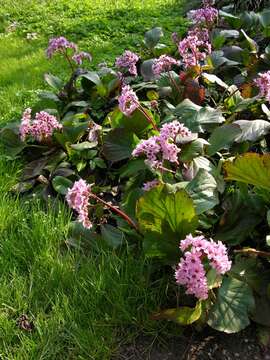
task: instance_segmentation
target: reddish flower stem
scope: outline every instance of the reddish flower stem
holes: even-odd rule
[[[154,130],[159,131],[156,125],[146,112],[140,104],[139,105],[138,110],[144,115],[147,120],[152,126]]]
[[[132,227],[140,234],[139,229],[136,223],[125,213],[118,208],[108,203],[96,195],[92,193],[91,192],[90,197],[101,203],[105,206],[109,208],[111,210],[116,213],[121,217]]]

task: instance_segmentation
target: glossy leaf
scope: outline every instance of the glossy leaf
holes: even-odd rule
[[[54,190],[62,195],[66,195],[69,188],[71,188],[73,184],[73,182],[65,177],[61,176],[55,176],[52,181],[52,183]]]
[[[235,333],[245,328],[249,325],[249,314],[254,308],[255,304],[251,289],[248,285],[243,282],[233,278],[224,278],[221,286],[218,291],[216,302],[210,311],[208,321],[207,320],[208,325],[217,330],[227,333]]]
[[[132,133],[126,129],[120,128],[116,128],[111,130],[107,136],[106,136],[104,141],[103,152],[106,159],[114,162],[122,160],[130,157],[132,152],[136,145],[139,141],[135,134]]]
[[[160,185],[146,192],[139,200],[137,204],[136,214],[141,232],[145,235],[144,244],[144,249],[147,256],[155,256],[163,258],[167,261],[171,261],[176,260],[179,254],[178,247],[180,239],[183,239],[187,234],[191,233],[196,229],[198,222],[193,202],[185,190],[181,190],[174,192],[169,192],[168,188],[164,185]]]
[[[226,173],[225,178],[227,180],[232,180],[242,182],[249,184],[269,190],[270,188],[270,155],[268,154],[261,155],[256,153],[247,153],[238,157],[233,161],[228,160],[224,164],[224,169]]]
[[[260,120],[238,120],[236,121],[231,125],[235,124],[239,126],[241,130],[241,134],[240,135],[236,137],[235,141],[238,142],[251,141],[255,142],[270,131],[270,124],[268,121],[262,120],[258,119]]]
[[[216,180],[214,178],[209,172],[203,169],[200,169],[195,177],[192,181],[188,183],[187,187],[185,189],[190,195],[194,202],[195,207],[197,215],[198,215],[216,206],[219,202]]]
[[[207,148],[207,154],[210,156],[214,155],[214,154],[220,150],[225,148],[232,144],[235,139],[241,135],[241,130],[239,125],[235,124],[225,124],[215,129],[208,140],[210,144]]]

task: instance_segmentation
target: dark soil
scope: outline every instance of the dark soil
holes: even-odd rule
[[[262,348],[258,343],[256,337],[256,330],[252,327],[240,333],[228,335],[223,333],[219,333],[211,330],[204,331],[201,333],[193,333],[185,336],[166,339],[162,339],[162,345],[156,340],[150,337],[139,337],[132,343],[122,346],[118,355],[115,359],[120,360],[208,360],[206,359],[215,360],[270,360],[270,349]]]

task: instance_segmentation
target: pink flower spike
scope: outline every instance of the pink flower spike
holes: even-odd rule
[[[27,108],[24,112],[22,117],[21,124],[19,130],[21,140],[24,141],[26,137],[26,136],[30,134],[31,124],[31,112],[32,112],[31,108]]]
[[[205,7],[195,10],[190,11],[188,14],[188,18],[190,18],[193,22],[194,24],[199,25],[203,25],[209,27],[213,25],[217,20],[218,16],[218,11],[216,8],[209,6],[205,6]]]
[[[131,89],[129,85],[124,85],[122,89],[121,95],[120,95],[118,99],[119,103],[119,108],[121,112],[127,116],[130,116],[139,106],[139,100],[135,92]]]
[[[73,51],[77,51],[77,45],[74,43],[73,42],[69,42],[65,37],[61,36],[62,37],[53,38],[49,40],[48,49],[47,47],[46,54],[48,58],[50,58],[57,52],[63,52],[67,50],[68,49],[72,49]]]
[[[135,76],[137,75],[137,71],[136,64],[138,62],[139,58],[140,57],[136,54],[128,50],[126,50],[120,57],[116,58],[115,65],[117,67],[120,69],[126,69],[130,74]]]
[[[152,67],[153,73],[156,75],[160,75],[161,73],[170,71],[172,66],[175,65],[179,65],[179,61],[178,61],[171,57],[166,55],[162,55],[157,59],[156,59]]]
[[[193,237],[191,234],[186,236],[186,238],[180,242],[180,248],[184,254],[179,263],[176,269],[175,274],[176,281],[177,283],[186,287],[186,293],[195,295],[199,299],[207,299],[208,293],[206,274],[203,263],[203,259],[207,258],[211,267],[216,270],[217,274],[224,274],[230,270],[231,266],[231,262],[228,257],[227,249],[221,241],[215,242],[212,239],[208,240],[201,236]]]
[[[80,180],[75,182],[72,188],[68,189],[68,191],[66,197],[67,202],[70,208],[74,210],[78,213],[78,221],[81,222],[84,227],[89,229],[93,226],[89,219],[88,215],[89,197],[90,199],[91,187],[84,180],[80,179]]]
[[[49,139],[52,137],[54,131],[62,129],[62,124],[59,123],[55,116],[51,115],[44,111],[35,114],[35,120],[31,120],[31,109],[26,109],[23,115],[21,123],[19,133],[20,131],[21,140],[24,141],[27,135],[32,136],[36,141],[40,142],[44,140]]]
[[[257,74],[260,75],[254,81],[255,85],[259,88],[259,96],[265,98],[269,103],[270,101],[270,69],[269,71],[262,73]]]
[[[149,181],[145,183],[144,182],[143,189],[144,191],[148,191],[155,187],[159,185],[160,183],[159,181],[155,179],[156,180]]]
[[[92,57],[91,54],[90,54],[86,52],[81,52],[77,53],[72,56],[72,60],[78,65],[82,65],[84,59],[86,59],[90,62],[92,61]]]
[[[192,35],[190,35],[190,34],[179,43],[178,48],[180,54],[183,59],[183,62],[186,68],[198,65],[200,65],[200,63],[206,59],[207,55],[211,53],[212,50],[211,45],[209,42],[202,40],[202,36],[206,36],[201,33],[200,34],[196,33],[192,33]]]

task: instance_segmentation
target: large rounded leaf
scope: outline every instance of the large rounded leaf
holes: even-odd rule
[[[248,326],[250,322],[248,315],[254,309],[255,304],[252,291],[246,283],[233,278],[225,278],[218,292],[218,296],[215,304],[210,311],[208,322],[208,325],[217,330],[227,333],[236,333]]]
[[[226,173],[225,180],[233,180],[249,184],[269,190],[270,188],[270,154],[266,154],[262,155],[255,153],[247,153],[242,156],[237,157],[233,162],[229,160],[225,162],[224,167]]]
[[[109,132],[105,139],[103,148],[103,152],[106,159],[114,162],[122,160],[130,157],[132,152],[139,140],[134,133],[132,133],[126,129],[120,128],[115,128]]]
[[[169,192],[165,185],[160,185],[147,192],[139,200],[137,204],[136,214],[141,231],[144,235],[144,249],[147,256],[152,257],[158,257],[162,258],[167,262],[176,262],[179,256],[179,242],[188,234],[193,232],[197,227],[198,221],[192,200],[185,190],[181,190],[174,192]]]
[[[235,124],[239,126],[241,130],[241,134],[240,135],[236,137],[235,141],[241,143],[239,142],[250,141],[256,141],[268,133],[269,133],[270,129],[270,124],[268,121],[257,119],[259,120],[238,120],[234,122],[231,126]]]
[[[231,145],[236,138],[241,136],[241,130],[239,125],[235,124],[226,124],[224,125],[216,128],[211,135],[208,141],[209,141],[210,145],[207,149],[207,154],[210,156],[214,155],[216,152]]]
[[[192,181],[188,183],[187,187],[185,188],[192,198],[194,202],[196,208],[196,212],[198,215],[210,209],[211,209],[219,203],[217,184],[215,178],[207,171],[203,169],[200,169],[195,177]]]

